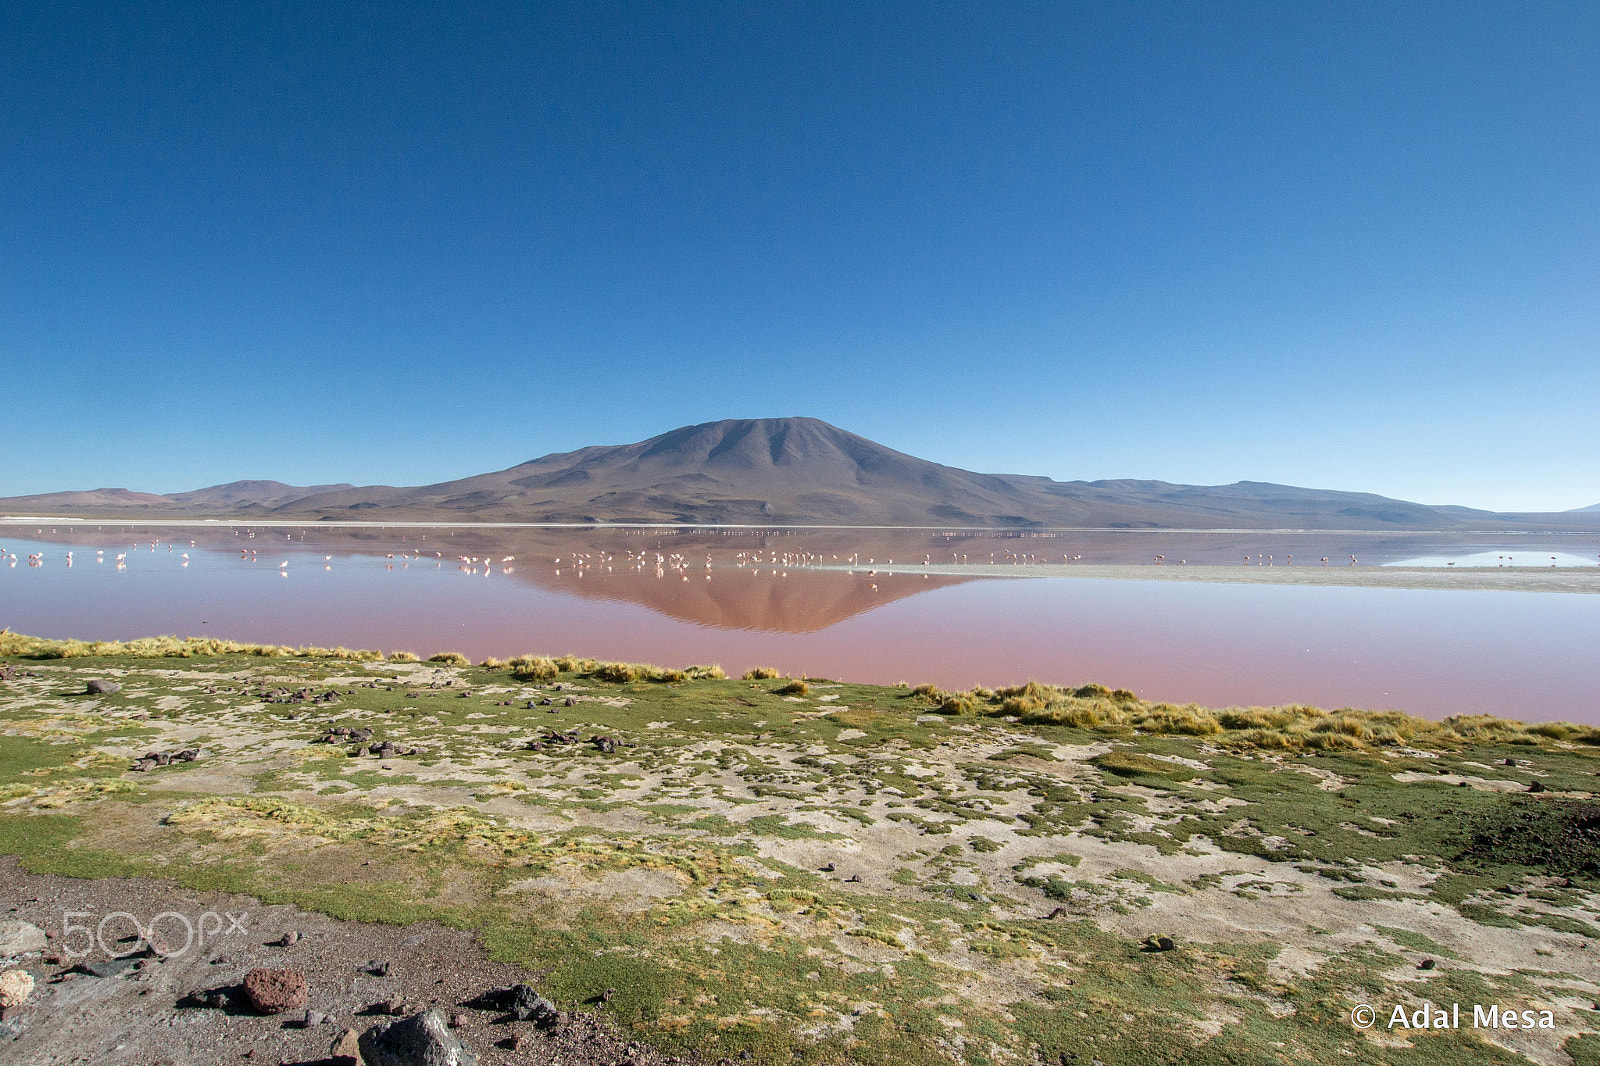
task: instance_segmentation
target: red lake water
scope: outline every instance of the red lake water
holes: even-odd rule
[[[1600,723],[1600,596],[1578,593],[1401,589],[1049,577],[927,577],[914,571],[923,560],[1042,567],[1059,574],[1074,561],[1149,564],[1158,555],[1193,566],[1243,565],[1246,556],[1304,565],[1359,556],[1360,565],[1482,565],[1501,554],[1582,567],[1600,560],[1600,537],[1504,538],[1427,535],[1062,533],[1043,536],[912,532],[273,528],[221,525],[156,528],[0,526],[0,626],[39,636],[120,639],[160,634],[207,635],[257,642],[462,652],[475,658],[537,652],[682,665],[717,661],[734,674],[759,663],[791,673],[874,682],[932,682],[948,689],[1038,680],[1130,688],[1145,698],[1219,706],[1293,703],[1399,709],[1436,718],[1461,712]],[[811,568],[849,563],[855,572]]]

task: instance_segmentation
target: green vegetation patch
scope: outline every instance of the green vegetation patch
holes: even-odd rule
[[[1025,685],[961,693],[784,678],[530,654],[504,662],[179,640],[93,644],[0,635],[0,657],[27,668],[0,684],[0,848],[33,868],[81,876],[154,875],[372,921],[433,919],[476,931],[497,957],[526,964],[561,1005],[597,1009],[661,1047],[756,1063],[1057,1064],[1182,1062],[1461,1063],[1512,1061],[1485,1043],[1450,1033],[1400,1047],[1370,1043],[1347,1024],[1351,996],[1532,996],[1584,969],[1585,957],[1527,958],[1520,974],[1479,973],[1463,945],[1485,924],[1533,929],[1558,955],[1599,929],[1592,789],[1600,752],[1583,727],[1544,728],[1479,718],[1430,723],[1399,716],[1293,708],[1212,710],[1152,703],[1098,686]],[[1349,914],[1355,907],[1387,945],[1453,962],[1447,974],[1297,923],[1299,913]],[[1274,912],[1272,940],[1173,934],[1162,914],[1184,914],[1183,929],[1237,929],[1240,910],[1294,895],[1298,905]],[[1319,960],[1299,977],[1274,976],[1271,960],[1286,942]],[[137,754],[200,746],[202,759],[132,772]],[[124,686],[115,697],[87,696],[83,680],[110,671]],[[1407,927],[1409,913],[1426,914],[1428,934]]]

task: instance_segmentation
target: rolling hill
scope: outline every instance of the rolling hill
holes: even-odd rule
[[[164,496],[110,489],[0,499],[0,513],[100,517],[219,517],[373,521],[658,522],[794,525],[1005,527],[1431,529],[1503,527],[1600,528],[1600,515],[1503,515],[1457,507],[1439,508],[1363,493],[1311,489],[1257,482],[1202,487],[1144,480],[1058,481],[1038,476],[977,473],[922,460],[809,417],[721,421],[685,427],[636,443],[550,454],[504,470],[417,487],[330,485],[299,487],[272,481],[245,481]]]

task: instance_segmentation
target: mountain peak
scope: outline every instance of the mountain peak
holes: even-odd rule
[[[272,481],[241,481],[163,497],[109,490],[0,501],[5,510],[67,514],[150,514],[309,519],[542,522],[670,522],[718,524],[959,527],[1449,529],[1489,517],[1468,509],[1436,508],[1371,495],[1244,481],[1222,486],[1193,486],[1145,480],[1055,481],[1047,477],[975,473],[908,455],[813,417],[794,416],[713,421],[680,427],[642,441],[555,453],[503,470],[436,484],[408,487],[331,485],[299,487]],[[1573,515],[1573,526],[1588,528],[1590,515]]]

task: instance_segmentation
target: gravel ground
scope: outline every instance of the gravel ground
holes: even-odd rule
[[[405,928],[335,920],[287,906],[265,906],[250,897],[185,890],[168,882],[146,879],[85,880],[28,874],[13,857],[0,860],[0,921],[21,920],[47,931],[48,950],[0,961],[0,969],[23,968],[33,976],[36,988],[26,1004],[6,1011],[0,1027],[0,1060],[12,1066],[79,1063],[124,1066],[208,1066],[224,1062],[335,1066],[331,1046],[347,1027],[359,1033],[390,1018],[382,1006],[400,1001],[407,1016],[433,1006],[456,1018],[455,1033],[485,1066],[518,1063],[576,1066],[689,1062],[631,1042],[592,1013],[567,1012],[548,1030],[467,1004],[492,989],[524,981],[538,987],[537,974],[489,960],[470,934],[425,923]],[[238,987],[254,967],[293,969],[305,975],[309,988],[308,1008],[267,1016],[254,1012]],[[197,931],[186,951],[184,923],[167,916],[155,928],[169,955],[152,957],[131,937],[133,925],[119,911],[145,922],[166,911],[185,916]],[[112,952],[139,950],[121,974],[96,976],[73,969],[112,960],[98,944],[82,955],[92,936],[67,926],[98,927]],[[200,995],[230,989],[225,1006],[203,1004]],[[307,1009],[329,1017],[307,1026]],[[275,945],[288,932],[298,936],[292,945]]]

